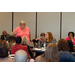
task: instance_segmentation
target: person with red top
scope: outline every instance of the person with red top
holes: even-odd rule
[[[16,44],[15,45],[11,47],[11,54],[15,54],[15,52],[21,49],[22,50],[26,51],[28,54],[29,56],[29,54],[27,46],[25,46],[21,45],[21,40],[22,40],[20,36],[16,37]]]

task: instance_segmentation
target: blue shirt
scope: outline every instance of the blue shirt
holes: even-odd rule
[[[66,51],[58,50],[59,56],[59,61],[62,62],[75,62],[75,57],[68,51]]]

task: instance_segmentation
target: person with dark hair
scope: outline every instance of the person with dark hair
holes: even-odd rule
[[[45,33],[42,32],[40,35],[40,38],[34,39],[32,40],[34,44],[34,47],[39,47],[42,42],[43,41],[45,37]],[[37,46],[36,44],[37,42]]]
[[[70,50],[68,42],[64,39],[60,39],[58,42],[57,46],[58,46],[59,59],[60,62],[75,62],[75,57],[68,51]]]
[[[15,41],[15,36],[11,35],[9,38],[8,42],[9,46],[9,51],[10,55],[12,53],[10,51],[12,46],[16,44]]]
[[[25,46],[21,45],[21,40],[22,40],[20,36],[19,36],[17,37],[16,38],[16,44],[15,45],[11,47],[11,54],[15,54],[15,52],[21,49],[26,51],[28,54],[29,55],[28,49],[27,46]]]
[[[38,41],[38,46],[37,44],[38,48],[44,40],[45,38],[45,33],[41,33],[40,36],[41,37],[37,39]]]
[[[72,41],[73,45],[75,45],[75,43],[74,32],[70,32],[69,31],[68,36],[66,39],[68,42],[69,40]]]
[[[14,44],[15,46],[15,38],[16,40],[15,36],[12,35],[10,36],[8,41],[10,49]]]
[[[12,59],[7,56],[9,56],[8,51],[9,51],[9,47],[6,41],[4,40],[0,40],[0,62],[13,62],[13,60]]]
[[[10,35],[6,33],[8,32],[4,31],[3,30],[1,37],[0,37],[3,41],[4,40],[8,41]]]

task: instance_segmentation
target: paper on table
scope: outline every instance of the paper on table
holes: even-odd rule
[[[42,48],[34,48],[31,50],[42,50]]]
[[[34,48],[31,50],[43,51],[47,50],[45,49],[42,50],[42,48]]]

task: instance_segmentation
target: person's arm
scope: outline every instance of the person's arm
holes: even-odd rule
[[[73,45],[75,45],[75,38],[73,39],[72,40]]]
[[[56,41],[54,40],[52,40],[52,43],[56,44]]]
[[[10,34],[12,35],[16,35],[17,33],[18,32],[14,31]]]
[[[37,44],[37,47],[40,48],[40,43],[41,45],[40,41],[40,39]]]
[[[31,33],[29,31],[29,39],[31,39]]]
[[[41,42],[40,47],[45,47],[43,46],[44,42],[45,41],[42,41],[42,44]]]

